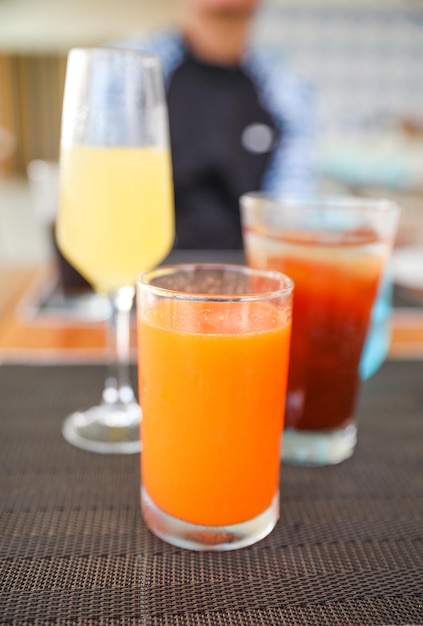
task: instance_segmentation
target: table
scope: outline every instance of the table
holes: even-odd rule
[[[56,264],[41,264],[33,267],[0,265],[0,362],[62,363],[89,362],[101,363],[108,360],[107,324],[104,304],[99,296],[95,297],[98,301],[86,303],[90,297],[88,293],[79,294],[74,298],[68,294],[64,306],[60,304],[60,297]],[[215,262],[244,263],[244,256],[242,250],[197,250],[193,251],[173,250],[164,262],[169,263],[194,262]],[[133,319],[131,330],[131,359],[136,362],[136,325]],[[78,303],[78,312],[74,306],[77,299],[84,301]]]
[[[171,547],[152,536],[143,523],[139,507],[139,457],[135,456],[101,456],[75,449],[61,438],[61,420],[71,411],[97,402],[104,378],[103,366],[52,366],[0,365],[1,430],[0,435],[1,482],[0,553],[0,625],[55,625],[236,626],[423,624],[423,361],[388,361],[373,378],[364,384],[359,407],[359,443],[354,457],[338,466],[309,469],[283,466],[281,476],[281,519],[271,535],[253,547],[229,553],[196,553]]]
[[[45,265],[34,267],[7,267],[0,265],[0,362],[68,363],[73,362],[90,362],[101,363],[107,360],[106,323],[101,319],[102,309],[93,317],[81,315],[72,317],[55,307],[46,307],[40,312],[40,303],[54,288],[57,282],[57,272],[55,266]],[[396,359],[423,359],[423,306],[414,304],[400,293],[395,295],[392,319],[392,339],[389,356]],[[168,260],[175,263],[191,261],[242,263],[244,259],[242,251],[237,250],[227,251],[182,251],[174,250]],[[136,359],[136,335],[134,322],[132,326],[131,355],[134,363]]]

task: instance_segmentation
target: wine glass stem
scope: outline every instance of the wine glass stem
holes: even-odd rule
[[[113,408],[135,402],[134,392],[130,381],[129,370],[130,336],[130,316],[135,294],[134,287],[126,286],[112,292],[109,296],[111,307],[111,312],[109,320],[109,336],[110,358],[109,371],[103,392],[103,403]]]

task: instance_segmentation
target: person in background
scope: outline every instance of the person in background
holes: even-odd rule
[[[118,44],[131,48],[150,51],[158,55],[162,63],[168,100],[174,175],[176,221],[176,249],[242,249],[239,198],[245,192],[259,190],[293,195],[313,193],[317,184],[314,165],[315,147],[315,102],[313,89],[274,59],[263,49],[257,50],[249,45],[250,30],[261,0],[180,0],[182,9],[181,23],[178,30],[164,32],[149,39],[139,35]],[[390,282],[385,280],[373,313],[373,319],[361,363],[361,378],[368,378],[376,372],[386,356],[389,344],[389,325],[390,297],[385,292],[390,289]]]
[[[117,45],[125,47],[150,51],[158,55],[162,64],[167,92],[174,177],[176,228],[175,247],[183,249],[237,249],[242,247],[239,201],[240,196],[247,191],[264,190],[289,194],[305,194],[313,191],[315,175],[313,165],[314,106],[312,89],[261,51],[249,47],[250,31],[259,0],[183,0],[180,30],[161,33],[147,40],[141,34]]]

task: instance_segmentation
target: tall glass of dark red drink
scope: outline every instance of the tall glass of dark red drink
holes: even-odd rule
[[[317,465],[337,463],[352,455],[358,434],[353,412],[359,384],[359,363],[380,281],[390,254],[399,215],[399,207],[390,201],[348,197],[307,200],[281,198],[253,192],[241,198],[244,241],[248,262],[253,267],[280,271],[294,279],[293,323],[282,457],[283,461],[300,464]]]

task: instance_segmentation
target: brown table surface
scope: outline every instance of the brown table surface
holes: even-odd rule
[[[423,361],[388,361],[373,378],[364,384],[358,409],[359,441],[354,457],[337,466],[310,469],[284,466],[281,472],[281,518],[273,533],[253,547],[226,553],[197,553],[168,546],[148,533],[141,517],[139,503],[139,456],[97,455],[75,449],[61,438],[61,420],[72,411],[98,402],[105,369],[97,365],[0,365],[0,624],[12,626],[136,626],[203,626],[364,625],[423,624]]]
[[[0,271],[0,362],[52,362],[56,363],[77,362],[104,362],[107,358],[106,323],[86,316],[72,317],[56,307],[49,307],[39,310],[39,304],[49,293],[53,292],[57,283],[57,274],[54,267],[46,265],[35,267],[15,267],[2,265]],[[409,305],[401,296],[398,300],[401,305],[394,308],[392,319],[392,339],[389,356],[394,359],[423,359],[423,298],[420,306]],[[177,262],[188,260],[207,261],[243,262],[242,251],[176,251],[170,256],[170,261]],[[131,343],[132,347],[132,358],[136,359],[136,346],[135,329],[133,328]]]

